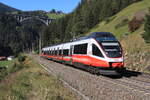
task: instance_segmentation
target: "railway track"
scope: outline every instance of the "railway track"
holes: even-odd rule
[[[131,78],[132,79],[128,78],[114,79],[116,80],[104,77],[102,78],[106,81],[117,85],[128,89],[132,91],[135,91],[149,95],[150,95],[150,83],[144,82],[143,81],[139,79],[135,79]]]
[[[93,87],[92,85],[99,87],[94,91],[98,90],[101,91],[103,90],[98,89],[100,86],[102,84],[97,84],[104,82],[104,83],[109,85],[113,85],[114,89],[113,87],[112,91],[116,91],[115,88],[122,88],[119,90],[121,90],[126,93],[127,92],[129,92],[130,96],[132,94],[137,96],[133,96],[133,98],[135,98],[139,96],[140,97],[134,100],[149,100],[150,98],[150,76],[147,74],[142,74],[136,77],[137,76],[134,76],[118,78],[115,79],[111,77],[101,76],[93,75],[83,71],[84,73],[81,72],[82,74],[87,74],[84,76],[89,77],[93,77],[89,80],[92,81],[90,85],[89,86]],[[74,91],[81,96],[85,100],[98,100],[99,97],[97,92],[94,94],[93,92],[93,94],[87,91],[88,90],[92,92],[93,90],[90,89],[85,89],[85,87],[87,86],[84,87],[72,85],[69,83],[67,79],[63,79],[63,77],[62,76],[61,81],[66,84]],[[61,72],[54,71],[58,68],[54,67],[55,66],[59,65],[59,67],[63,66],[65,66],[60,64],[54,63],[53,63],[50,61],[44,59],[37,56],[33,56],[35,60],[39,62],[38,63],[42,64],[42,66],[43,66],[55,76],[57,77]],[[124,97],[124,99],[117,99],[118,100],[127,100],[128,97]],[[71,68],[67,66],[64,68],[69,71],[68,68]],[[72,68],[72,70],[76,71],[79,69]],[[82,83],[89,84],[87,83],[86,82],[88,81],[88,77],[86,81]],[[105,97],[109,99],[105,99],[105,100],[109,100],[110,99],[110,97]],[[96,80],[95,83],[96,84],[93,84],[94,80]],[[72,84],[75,80],[71,79],[74,81],[72,82],[71,80]],[[140,99],[143,97],[144,95],[144,99]],[[82,89],[80,91],[80,88],[84,88]],[[73,72],[72,75],[74,75]],[[81,91],[84,90],[86,91]],[[61,71],[63,71],[62,69]],[[71,77],[70,75],[69,77]],[[76,85],[78,85],[77,83]],[[123,95],[122,93],[121,95]],[[115,97],[117,98],[117,96]],[[96,97],[93,97],[94,96]]]

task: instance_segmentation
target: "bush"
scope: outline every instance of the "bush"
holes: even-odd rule
[[[142,24],[143,20],[138,20],[135,16],[128,24],[129,27],[129,31],[132,32],[133,32],[140,28],[141,24]]]
[[[6,77],[7,75],[18,71],[25,67],[25,66],[21,64],[16,64],[15,62],[15,64],[7,68],[5,67],[0,68],[0,81]]]
[[[8,74],[6,68],[7,67],[2,67],[4,68],[0,68],[0,81]]]
[[[7,75],[18,71],[26,67],[28,66],[26,66],[21,62],[24,62],[26,58],[26,56],[21,55],[18,57],[18,61],[21,63],[15,63],[11,66],[7,67],[0,67],[0,81],[6,77]]]
[[[20,64],[16,64],[16,62],[13,66],[9,67],[8,72],[8,73],[12,73],[16,72],[24,67],[24,65]]]
[[[18,61],[21,63],[25,61],[26,57],[27,56],[21,55],[18,56]]]
[[[146,42],[149,43],[150,43],[150,10],[149,8],[149,13],[146,17],[145,27],[144,28],[145,32],[143,36]]]

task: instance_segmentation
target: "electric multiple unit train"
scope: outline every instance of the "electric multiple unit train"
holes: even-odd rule
[[[64,43],[46,47],[42,49],[42,53],[41,56],[45,58],[61,62],[72,65],[76,67],[87,69],[93,70],[93,72],[98,72],[101,74],[108,75],[112,75],[117,73],[125,69],[124,66],[124,62],[123,51],[121,46],[119,42],[114,36],[112,33],[106,32],[95,32],[90,35],[85,37],[82,37],[71,42]]]

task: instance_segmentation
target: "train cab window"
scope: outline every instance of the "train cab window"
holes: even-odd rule
[[[70,55],[69,54],[69,49],[64,49],[63,51],[63,55],[66,56]]]
[[[75,45],[74,48],[74,54],[87,54],[87,45],[89,44],[85,43],[87,44],[83,44]]]
[[[104,57],[99,48],[94,44],[92,44],[92,51],[93,55],[101,57]]]

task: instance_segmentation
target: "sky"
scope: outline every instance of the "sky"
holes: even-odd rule
[[[0,2],[1,2],[14,8],[16,8],[20,10],[27,11],[39,10],[50,11],[52,9],[60,10],[66,13],[68,13],[72,11],[74,10],[72,9],[75,9],[78,4],[80,1],[81,0],[0,0]]]

